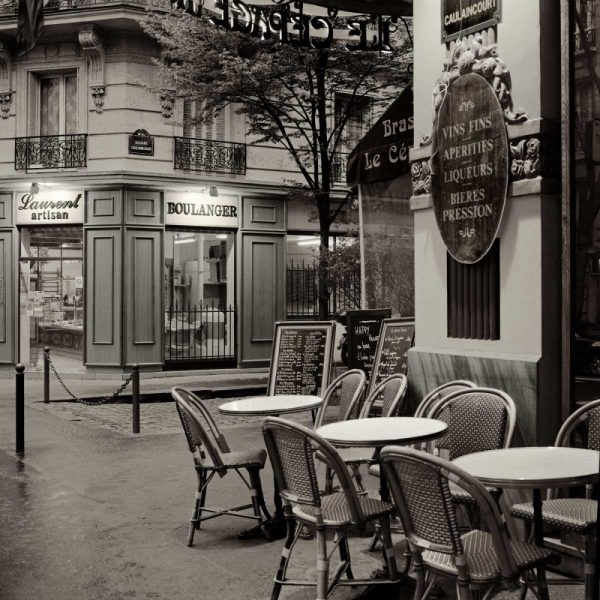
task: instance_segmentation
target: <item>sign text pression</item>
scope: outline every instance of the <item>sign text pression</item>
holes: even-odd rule
[[[450,87],[440,109],[435,135],[437,149],[432,158],[432,188],[435,214],[439,229],[451,255],[460,262],[473,263],[484,256],[493,242],[498,228],[505,202],[508,177],[508,142],[502,109],[492,88],[483,77],[475,74],[468,74],[457,79]]]

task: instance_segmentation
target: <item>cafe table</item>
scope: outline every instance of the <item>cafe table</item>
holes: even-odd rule
[[[276,416],[287,415],[317,409],[321,406],[324,398],[314,395],[292,394],[278,394],[272,395],[250,397],[221,404],[218,408],[221,414],[243,416]],[[279,537],[285,530],[285,521],[282,502],[276,480],[274,486],[274,496],[275,514],[271,526],[275,537]],[[252,537],[260,532],[260,528],[255,528],[242,533],[240,537]]]
[[[324,425],[318,428],[316,432],[335,446],[340,447],[354,447],[371,448],[375,450],[373,460],[378,462],[380,451],[384,446],[393,444],[402,445],[424,442],[439,438],[446,432],[448,425],[442,421],[433,419],[413,417],[374,417],[341,421]],[[380,495],[382,499],[389,501],[389,492],[385,478],[382,471],[380,475]]]
[[[472,475],[485,485],[502,488],[532,489],[533,509],[534,513],[533,526],[535,545],[543,546],[543,527],[541,489],[569,487],[587,484],[598,480],[599,468],[599,452],[592,450],[569,447],[513,447],[468,454],[455,459],[453,463]],[[548,592],[543,580],[537,579],[542,598],[548,599]]]

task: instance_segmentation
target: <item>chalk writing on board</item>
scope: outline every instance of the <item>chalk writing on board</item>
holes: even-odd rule
[[[375,385],[388,376],[399,373],[406,374],[407,366],[408,351],[413,344],[414,334],[414,323],[394,323],[383,321],[381,336],[376,355],[376,363],[374,366],[374,373],[372,385]]]
[[[325,357],[325,348],[327,340],[327,330],[286,328],[281,330],[280,340],[276,360],[276,366],[274,394],[297,394],[320,395],[322,383]]]
[[[365,309],[365,310],[347,311],[347,321],[349,348],[349,368],[353,369],[355,368],[363,370],[369,379],[373,365],[380,332],[381,323],[384,318],[390,316],[391,309]]]

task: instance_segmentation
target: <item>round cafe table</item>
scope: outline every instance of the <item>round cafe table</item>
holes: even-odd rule
[[[376,417],[341,421],[321,426],[315,431],[335,446],[342,447],[366,447],[375,449],[374,460],[378,460],[379,454],[382,448],[387,445],[396,444],[403,445],[428,441],[439,438],[446,432],[448,425],[440,420],[414,417]],[[383,500],[389,500],[389,493],[382,469],[380,476],[380,495]]]
[[[270,396],[259,396],[246,398],[225,403],[217,407],[222,414],[242,416],[278,416],[318,409],[324,400],[320,396],[296,394],[278,394]],[[274,476],[274,496],[275,514],[271,524],[274,539],[281,536],[280,534],[285,533],[286,526],[282,502],[276,481]],[[242,533],[241,537],[253,537],[261,534],[262,530],[258,527]]]
[[[599,453],[592,450],[568,447],[514,447],[474,453],[458,457],[452,462],[472,475],[486,485],[503,488],[531,488],[533,492],[533,509],[534,513],[533,528],[536,545],[543,546],[543,530],[541,488],[568,487],[587,484],[598,480],[599,472]],[[548,591],[544,580],[537,579],[542,598],[548,598]]]

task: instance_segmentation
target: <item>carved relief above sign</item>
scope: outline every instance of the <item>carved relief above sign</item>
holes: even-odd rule
[[[439,109],[437,124],[434,134],[434,149],[431,162],[432,168],[432,190],[434,210],[440,232],[450,254],[461,263],[475,263],[488,252],[496,236],[500,223],[506,199],[509,172],[508,143],[503,111],[493,89],[483,77],[472,73],[460,77],[448,88],[445,98]]]
[[[501,0],[442,0],[442,42],[448,42],[454,39],[465,36],[488,27],[496,25],[501,21]]]

